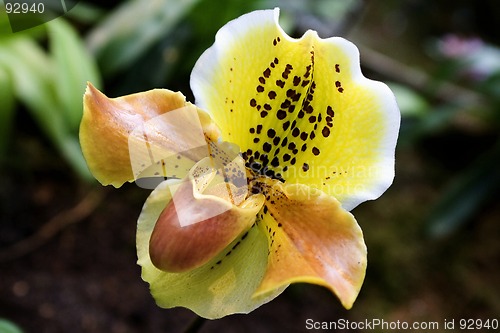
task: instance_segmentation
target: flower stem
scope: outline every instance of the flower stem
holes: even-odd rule
[[[185,333],[197,333],[203,325],[205,323],[206,319],[199,316],[196,316],[194,320],[191,323],[186,329],[184,332]]]

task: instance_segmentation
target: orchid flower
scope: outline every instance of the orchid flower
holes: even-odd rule
[[[191,85],[197,105],[186,101],[182,93],[159,89],[110,99],[90,84],[84,97],[84,112],[80,132],[81,146],[90,170],[101,183],[117,187],[134,180],[146,187],[155,187],[146,202],[138,220],[137,235],[138,264],[142,267],[142,278],[150,284],[150,290],[158,305],[167,308],[178,306],[186,307],[203,317],[212,319],[235,313],[247,313],[275,298],[291,284],[302,282],[324,286],[334,293],[345,308],[351,308],[359,292],[365,276],[367,253],[361,230],[350,211],[362,202],[378,198],[391,184],[394,176],[394,155],[400,120],[400,114],[393,94],[385,84],[367,79],[361,74],[358,50],[351,42],[338,37],[320,39],[315,31],[307,31],[300,40],[289,37],[278,24],[279,9],[250,12],[228,23],[217,32],[214,44],[201,55],[191,74]]]

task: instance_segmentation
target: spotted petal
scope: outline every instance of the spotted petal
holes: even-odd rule
[[[163,89],[158,89],[116,98],[108,98],[89,83],[84,98],[84,112],[80,129],[80,141],[83,153],[91,171],[99,182],[105,185],[111,184],[116,187],[140,177],[155,176],[182,178],[193,165],[208,154],[207,141],[215,141],[219,135],[218,130],[207,114],[186,101],[182,94]]]
[[[278,296],[287,286],[282,286],[267,293],[262,293],[254,298],[253,295],[264,275],[266,270],[267,246],[267,237],[256,227],[252,227],[239,236],[221,252],[205,264],[197,268],[183,272],[177,273],[165,272],[153,265],[150,257],[149,244],[156,222],[165,208],[172,199],[169,188],[178,184],[180,180],[169,180],[160,184],[151,194],[147,200],[138,221],[137,240],[138,263],[142,268],[142,278],[150,284],[151,292],[159,306],[167,308],[180,306],[188,308],[205,318],[214,319],[235,313],[247,313]]]
[[[291,39],[278,24],[279,9],[251,12],[227,24],[217,33],[215,44],[201,56],[192,72],[191,83],[197,105],[208,112],[221,129],[223,138],[240,146],[248,166],[263,174],[295,183],[307,184],[336,197],[346,209],[350,210],[363,201],[378,198],[392,182],[394,174],[394,151],[400,120],[400,116],[393,94],[386,85],[367,79],[361,74],[358,49],[351,43],[339,37],[320,39],[315,31],[307,31],[301,39]]]
[[[268,237],[269,251],[268,268],[265,276],[255,295],[259,295],[291,283],[304,282],[325,286],[337,295],[344,307],[351,308],[359,292],[365,275],[366,263],[366,247],[364,243],[362,233],[353,216],[342,208],[337,200],[322,192],[303,185],[292,184],[279,187],[277,183],[267,189],[267,202],[259,225],[261,229]]]

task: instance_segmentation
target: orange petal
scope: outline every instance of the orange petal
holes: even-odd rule
[[[182,154],[183,158],[189,160],[180,177],[184,176],[192,165],[207,154],[205,138],[215,141],[218,136],[218,131],[208,116],[192,104],[187,102],[182,94],[163,89],[157,89],[116,98],[109,98],[89,83],[84,98],[84,112],[80,129],[80,140],[84,156],[91,171],[98,180],[104,185],[110,184],[117,187],[128,181],[132,181],[151,164],[157,164],[155,171],[163,168],[164,177],[173,173],[165,170],[165,162],[161,160],[167,156]],[[186,122],[177,120],[180,124],[169,124],[164,116],[176,110],[185,117],[197,118],[192,121],[194,127],[200,127],[197,143],[203,145],[201,154],[195,158],[184,152],[192,150],[193,131],[186,131]],[[141,164],[139,168],[134,168],[134,157],[136,162]],[[148,129],[147,135],[142,133],[144,128]]]
[[[212,194],[200,194],[200,184],[191,176],[189,181],[181,182],[175,190],[173,198],[162,212],[158,219],[151,236],[149,250],[152,263],[159,269],[169,272],[184,272],[201,266],[217,255],[241,234],[250,228],[255,221],[256,215],[264,203],[264,198],[262,194],[251,196],[238,206],[234,205],[228,200]],[[209,193],[221,192],[219,186],[213,186],[208,189]]]
[[[269,190],[262,220],[259,225],[268,236],[269,246],[269,255],[267,272],[255,295],[261,295],[287,284],[299,282],[305,282],[325,286],[337,295],[344,307],[350,308],[355,300],[363,282],[366,268],[366,247],[363,240],[362,232],[352,214],[344,210],[336,199],[318,190],[312,189],[306,186],[293,184],[281,187],[277,185],[272,186]]]

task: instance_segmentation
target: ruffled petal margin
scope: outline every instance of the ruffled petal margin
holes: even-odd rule
[[[240,146],[249,165],[268,175],[278,175],[290,183],[302,183],[318,189],[337,198],[345,209],[350,210],[362,202],[378,198],[392,183],[394,176],[394,152],[400,124],[400,114],[393,94],[385,84],[366,79],[361,72],[359,52],[355,45],[342,38],[336,37],[320,39],[315,31],[307,31],[301,39],[290,38],[278,24],[279,9],[250,12],[228,23],[218,31],[214,44],[202,54],[191,73],[191,85],[198,106],[206,110],[220,127],[223,138]]]
[[[259,227],[268,237],[269,250],[268,267],[262,282],[255,295],[264,294],[292,283],[303,282],[321,285],[326,287],[336,294],[345,308],[351,308],[360,290],[364,279],[367,262],[367,251],[364,242],[362,232],[352,214],[343,209],[336,199],[318,190],[302,185],[293,184],[281,186],[277,183],[270,187],[266,195],[267,199]]]
[[[262,292],[257,297],[253,295],[265,274],[267,258],[267,237],[255,225],[238,237],[221,252],[201,267],[181,273],[171,273],[160,270],[154,266],[150,259],[149,246],[150,239],[156,222],[164,209],[172,199],[169,188],[179,184],[180,180],[167,180],[159,185],[151,194],[145,204],[138,221],[137,236],[137,243],[138,263],[142,268],[142,278],[150,284],[151,292],[159,307],[170,308],[179,306],[188,308],[204,318],[215,319],[234,313],[248,313],[278,296],[287,286],[282,285],[267,292]]]
[[[182,178],[195,163],[208,155],[207,141],[217,141],[220,132],[208,115],[186,100],[182,94],[164,89],[157,89],[116,98],[109,98],[89,83],[84,98],[84,111],[80,129],[80,142],[88,167],[98,181],[105,185],[121,186],[123,183],[132,181],[142,177],[173,177]],[[154,188],[155,184],[148,188]]]

